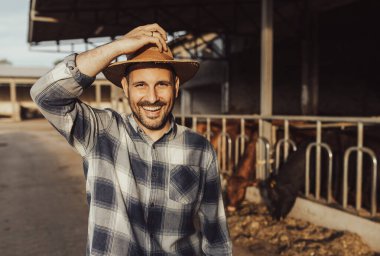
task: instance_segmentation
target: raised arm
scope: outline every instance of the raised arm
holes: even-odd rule
[[[156,24],[151,24],[134,29],[119,39],[99,47],[82,53],[78,55],[74,54],[67,57],[54,68],[38,80],[33,86],[31,90],[31,96],[34,101],[39,107],[42,113],[48,120],[67,140],[82,156],[86,155],[94,146],[97,135],[103,130],[108,128],[114,117],[112,110],[97,110],[81,102],[78,98],[87,87],[91,86],[97,74],[110,64],[110,62],[118,56],[124,54],[129,54],[150,43],[154,43],[162,50],[167,50],[166,41],[166,32]]]
[[[136,51],[145,45],[150,44],[156,44],[160,51],[167,51],[167,44],[166,46],[167,34],[158,24],[151,24],[145,26],[137,27],[122,37],[110,43],[85,52],[78,55],[77,61],[77,65],[81,72],[89,76],[95,76],[106,67],[107,67],[112,60],[121,55],[126,54],[130,54]]]

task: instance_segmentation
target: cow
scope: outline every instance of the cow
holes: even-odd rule
[[[305,188],[306,149],[308,144],[313,142],[309,136],[300,138],[306,134],[297,134],[298,140],[303,141],[298,147],[298,151],[291,153],[286,162],[281,165],[277,174],[272,173],[266,180],[258,182],[258,187],[263,200],[266,205],[269,212],[274,219],[279,220],[286,217],[294,205],[297,196],[301,195]],[[333,156],[333,173],[332,188],[333,204],[342,204],[343,196],[343,182],[344,154],[345,150],[357,144],[356,130],[347,128],[345,130],[335,129],[331,129],[324,131],[322,141],[328,144],[332,150]],[[371,163],[370,158],[364,154],[363,159],[363,208],[370,210],[370,192],[372,184]],[[352,156],[349,162],[348,185],[348,204],[355,205],[356,185],[356,157]],[[368,130],[364,138],[366,142],[365,145],[373,150],[378,157],[380,153],[380,139],[376,132],[371,132],[374,128]],[[311,151],[310,164],[310,190],[312,194],[315,189],[315,162],[314,151]],[[327,181],[328,159],[326,153],[321,153],[321,181]],[[321,182],[321,198],[327,198],[327,182]],[[380,198],[377,196],[377,205],[379,206]],[[376,184],[380,184],[379,176]]]
[[[298,195],[299,191],[303,188],[305,179],[305,170],[304,172],[307,143],[302,143],[295,152],[291,153],[286,162],[287,163],[282,164],[278,171],[278,174],[271,173],[267,179],[258,182],[258,187],[260,191],[260,194],[270,214],[274,219],[279,220],[286,217],[292,208]]]
[[[272,174],[267,180],[259,182],[254,179],[256,170],[256,150],[255,146],[257,139],[257,123],[253,123],[245,126],[246,134],[252,139],[247,143],[245,153],[241,158],[238,165],[234,167],[234,171],[232,176],[228,178],[226,188],[226,197],[225,198],[228,211],[234,211],[244,199],[244,197],[247,186],[258,185],[264,201],[267,205],[270,212],[275,219],[285,218],[291,209],[295,201],[296,197],[304,192],[305,174],[305,152],[307,144],[315,141],[315,129],[299,129],[305,124],[302,122],[291,123],[291,138],[298,146],[299,150],[289,157],[288,161],[281,166],[278,175]],[[356,133],[356,126],[341,128],[341,127],[324,129],[322,141],[330,145],[333,152],[333,203],[341,206],[343,198],[342,191],[343,163],[344,153],[346,149],[357,144]],[[371,187],[371,172],[370,159],[364,154],[363,159],[363,206],[366,210],[370,208],[370,198],[368,197]],[[353,206],[355,202],[356,170],[356,157],[354,152],[351,157],[349,162],[348,189],[348,204]],[[377,127],[370,127],[366,127],[365,140],[365,145],[373,149],[378,157],[380,154],[380,138]],[[321,184],[321,198],[327,198],[327,190],[326,186],[327,174],[327,155],[322,149]],[[211,142],[218,151],[218,142],[222,129],[221,122],[211,121],[211,130],[212,133]],[[240,125],[238,121],[229,120],[225,129],[234,142],[240,132]],[[310,167],[311,172],[310,177],[310,191],[312,195],[315,190],[315,161],[315,150],[311,150]],[[202,134],[206,133],[207,127],[205,123],[197,123],[197,130]],[[279,129],[277,133],[277,137],[281,137],[283,130]],[[278,122],[274,125],[281,126]]]
[[[245,151],[236,168],[232,176],[228,178],[227,185],[226,194],[226,198],[227,210],[231,212],[235,211],[237,206],[244,200],[245,196],[246,189],[248,186],[252,186],[256,185],[255,175],[256,173],[256,145],[258,134],[256,130],[253,130],[251,133],[250,139],[246,147]]]
[[[224,178],[222,182],[224,190],[224,197],[228,211],[234,211],[239,204],[244,200],[245,192],[247,186],[251,186],[255,184],[256,156],[256,147],[255,147],[258,135],[257,128],[257,122],[253,121],[246,121],[245,126],[245,135],[250,139],[246,143],[244,154],[240,157],[238,165],[233,167],[233,171],[231,176],[223,177]],[[211,137],[211,143],[217,151],[222,150],[217,147],[221,138],[222,128],[221,122],[212,121],[210,125]],[[232,142],[235,142],[241,133],[240,120],[229,120],[226,125],[226,132],[230,137]],[[207,128],[207,124],[203,122],[198,122],[196,128],[197,132],[201,134],[206,134]],[[236,148],[234,143],[232,143],[232,153],[239,149]],[[227,178],[227,183],[223,182]],[[227,176],[224,173],[223,176]]]

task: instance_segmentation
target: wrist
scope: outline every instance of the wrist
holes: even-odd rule
[[[113,58],[111,59],[114,59],[126,53],[123,47],[123,42],[120,40],[116,40],[104,46],[110,47],[110,51]]]

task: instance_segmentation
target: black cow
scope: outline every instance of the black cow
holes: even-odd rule
[[[271,215],[275,219],[280,220],[281,218],[285,218],[292,208],[300,190],[304,187],[305,175],[305,157],[307,145],[309,143],[302,143],[298,150],[290,154],[286,162],[280,167],[277,175],[272,173],[266,180],[259,182],[258,186],[262,197]]]
[[[298,134],[296,140],[303,141],[296,152],[291,153],[287,161],[280,167],[277,175],[271,174],[270,177],[258,184],[262,198],[273,218],[279,220],[286,217],[292,208],[298,195],[304,191],[305,178],[306,150],[308,144],[313,142],[310,137]],[[324,132],[322,141],[330,145],[333,152],[333,180],[332,189],[334,202],[338,204],[342,203],[342,194],[344,153],[346,149],[357,145],[356,133],[356,129],[345,129],[347,130],[331,129]],[[370,192],[372,184],[371,161],[369,157],[365,155],[363,157],[363,208],[370,210]],[[351,206],[355,204],[356,184],[356,155],[354,152],[349,161],[348,186],[348,202]],[[368,127],[367,132],[364,138],[364,145],[372,149],[379,158],[380,152],[380,137],[376,127]],[[322,150],[321,157],[321,198],[327,198],[327,173],[328,167],[327,154]],[[310,161],[310,191],[312,194],[315,190],[315,151],[312,149]],[[380,197],[378,195],[377,202],[379,208]],[[378,174],[378,179],[377,184],[380,185],[380,178]],[[379,195],[379,186],[377,192]]]

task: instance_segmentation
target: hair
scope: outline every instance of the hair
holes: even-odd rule
[[[174,83],[177,76],[173,66],[167,63],[163,63],[151,62],[143,63],[143,62],[141,63],[136,63],[131,65],[126,68],[125,75],[127,82],[129,82],[129,78],[130,72],[131,72],[138,69],[149,68],[159,68],[168,69],[170,72],[171,70],[172,77],[171,75],[172,81]]]

